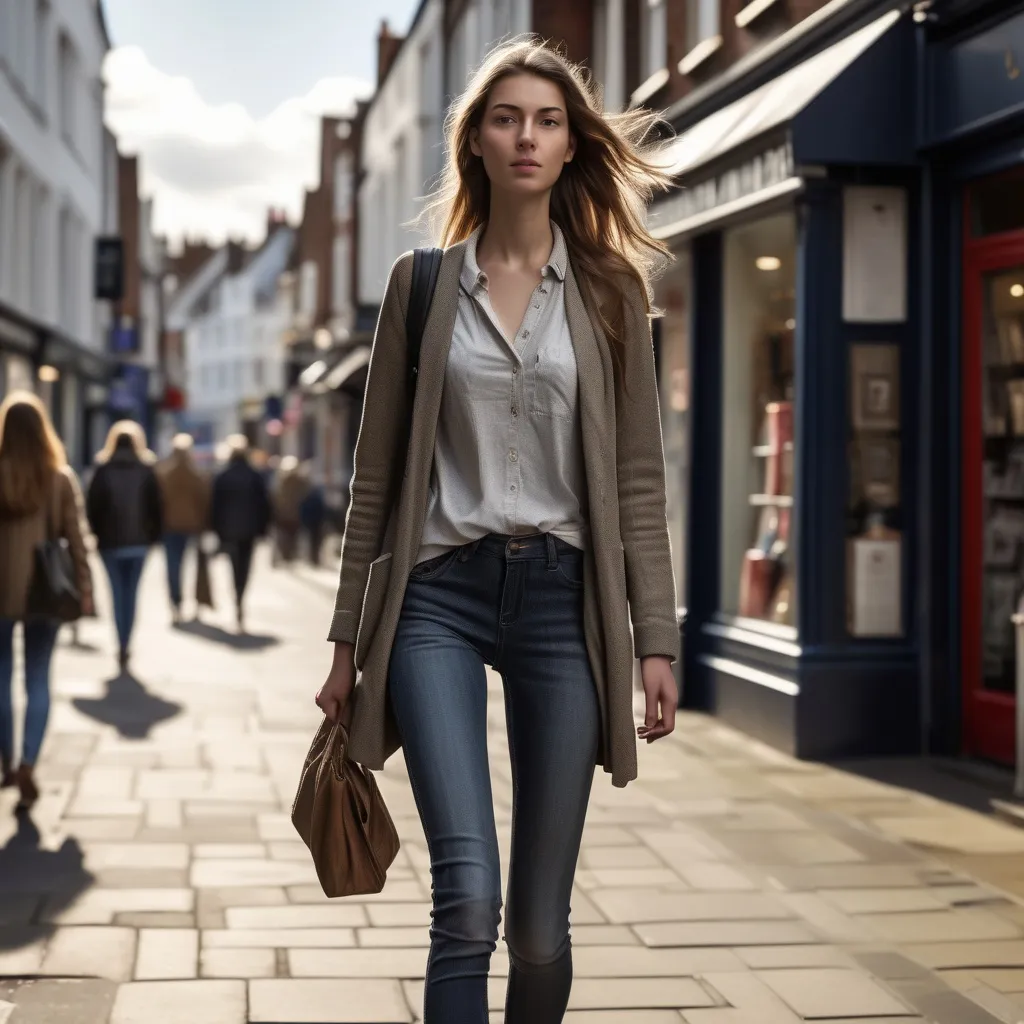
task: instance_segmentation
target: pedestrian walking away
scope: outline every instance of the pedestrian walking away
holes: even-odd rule
[[[302,521],[301,512],[302,506],[311,489],[310,481],[295,456],[287,455],[282,458],[276,475],[271,493],[275,544],[280,560],[288,564],[295,560]]]
[[[330,639],[334,662],[315,700],[329,718],[349,722],[349,757],[375,770],[401,745],[429,850],[433,885],[433,909],[423,1011],[424,1024],[487,1024],[487,974],[502,917],[499,855],[488,769],[485,665],[499,672],[503,684],[514,795],[511,855],[504,904],[504,935],[510,958],[504,1017],[507,1024],[555,1024],[564,1018],[571,987],[570,898],[595,765],[600,764],[620,788],[636,777],[637,737],[652,742],[673,731],[678,694],[672,668],[679,646],[657,387],[650,322],[650,281],[670,255],[647,231],[641,211],[653,188],[669,186],[649,146],[657,116],[637,110],[607,118],[584,72],[535,38],[519,38],[492,50],[453,109],[447,137],[448,165],[428,211],[444,248],[418,357],[405,332],[414,280],[414,254],[400,256],[390,274],[371,354]],[[647,715],[638,729],[633,720],[633,658],[639,658]]]
[[[47,540],[65,539],[71,558],[80,611],[88,616],[94,613],[91,579],[81,518],[82,506],[80,490],[43,404],[30,392],[13,392],[0,406],[0,565],[4,566],[0,578],[0,787],[19,786],[21,807],[29,808],[39,796],[33,773],[43,743],[50,707],[50,666],[59,624],[57,619],[36,614],[30,606],[38,547]],[[15,772],[13,699],[14,631],[19,622],[23,631],[23,659],[26,705],[20,761]]]
[[[310,481],[310,487],[299,507],[300,518],[307,542],[307,555],[309,563],[313,566],[319,566],[328,512],[323,485],[312,481],[312,468],[308,464],[303,468]]]
[[[125,420],[115,423],[109,430],[105,446],[96,456],[96,469],[88,489],[86,501],[87,514],[110,584],[115,625],[119,648],[118,660],[121,671],[128,669],[130,657],[130,643],[135,621],[138,587],[149,548],[160,540],[163,529],[163,515],[159,486],[153,466],[155,458],[148,449],[142,427],[133,421]]]
[[[211,512],[211,525],[218,537],[221,548],[230,558],[235,589],[237,626],[240,633],[245,631],[244,612],[244,596],[248,584],[256,541],[266,535],[271,519],[271,509],[269,493],[263,476],[249,463],[247,439],[239,434],[227,439],[230,452],[227,466],[214,479]]]
[[[160,488],[163,514],[163,538],[166,560],[168,587],[173,623],[180,623],[182,615],[182,573],[185,554],[190,547],[198,549],[199,537],[208,524],[210,499],[210,484],[206,475],[199,470],[192,456],[193,439],[188,433],[180,433],[172,439],[172,453],[155,467]],[[198,617],[198,602],[195,611]]]

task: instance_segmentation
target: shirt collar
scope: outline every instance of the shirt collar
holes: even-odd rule
[[[476,228],[469,237],[466,244],[463,267],[460,280],[463,287],[470,293],[478,285],[486,286],[487,281],[486,274],[480,269],[477,258],[477,246],[485,225],[481,225]],[[552,251],[543,270],[553,272],[560,281],[564,280],[568,259],[567,246],[564,235],[558,225],[550,221],[553,240]]]

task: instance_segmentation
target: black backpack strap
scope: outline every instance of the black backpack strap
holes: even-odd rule
[[[414,254],[411,288],[406,317],[407,353],[410,401],[415,393],[422,339],[437,280],[443,254],[443,250],[439,248],[416,248]]]

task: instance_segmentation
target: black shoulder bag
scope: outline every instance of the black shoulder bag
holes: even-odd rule
[[[76,581],[73,559],[66,543],[59,535],[59,529],[54,527],[54,505],[59,500],[60,480],[55,476],[46,513],[46,539],[35,547],[33,573],[26,604],[26,618],[40,618],[65,622],[71,622],[81,617],[81,600]]]
[[[418,376],[418,367],[423,335],[437,280],[443,254],[443,250],[439,248],[416,248],[414,254],[411,289],[406,317],[409,410],[410,421]]]

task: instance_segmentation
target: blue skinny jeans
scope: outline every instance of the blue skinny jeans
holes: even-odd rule
[[[50,666],[59,626],[54,620],[32,620],[24,623],[24,669],[26,696],[26,708],[21,762],[30,765],[36,764],[43,741],[50,710]],[[0,619],[0,755],[5,762],[12,763],[14,753],[13,720],[13,696],[12,692],[14,661],[13,638],[15,623],[12,619]]]
[[[133,546],[103,550],[101,556],[109,578],[111,588],[114,619],[121,652],[128,651],[136,615],[137,592],[147,554],[147,548]]]
[[[583,636],[583,552],[544,533],[522,539],[493,535],[417,565],[411,574],[390,662],[389,695],[430,856],[433,887],[431,942],[425,985],[424,1024],[488,1024],[487,975],[498,934],[502,903],[498,846],[488,763],[485,664],[502,676],[513,787],[511,858],[506,891],[504,936],[511,959],[505,1010],[505,1024],[556,1024],[563,1020],[573,979],[569,922],[571,892],[597,755],[600,727],[599,705]]]
[[[183,599],[182,582],[182,572],[185,554],[194,536],[188,533],[172,532],[164,533],[163,541],[165,552],[168,587],[171,604],[175,608],[180,608]]]

